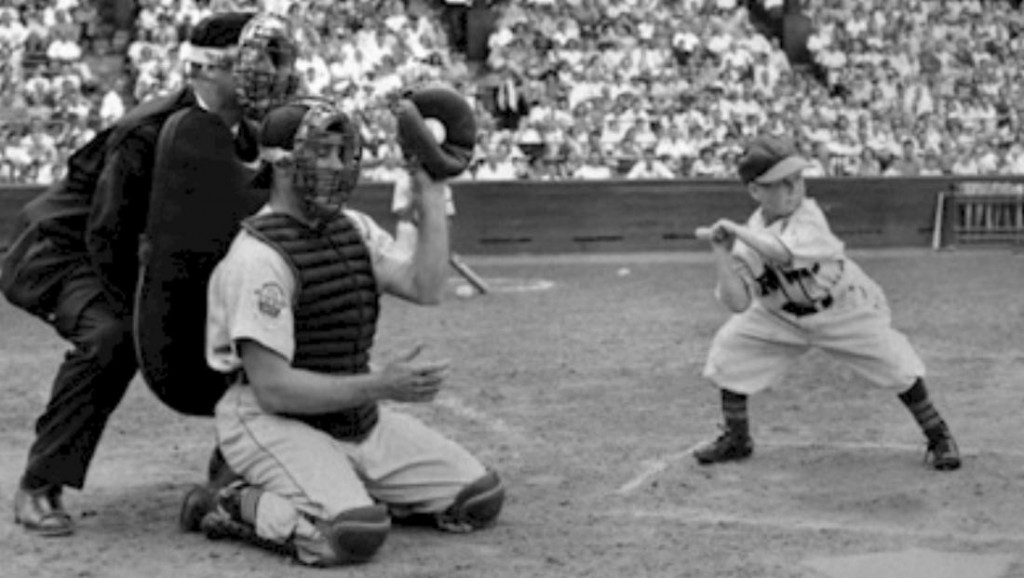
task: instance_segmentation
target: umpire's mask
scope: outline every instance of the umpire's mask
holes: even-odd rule
[[[283,17],[275,14],[261,13],[253,17],[242,30],[238,46],[238,54],[233,68],[238,102],[250,117],[260,119],[271,109],[284,103],[297,94],[300,86],[300,74],[296,67],[299,51],[297,36],[291,23]]]

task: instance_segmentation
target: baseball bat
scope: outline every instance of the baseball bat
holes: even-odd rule
[[[697,239],[702,240],[709,240],[712,238],[713,230],[711,227],[702,226],[696,228],[694,234]]]
[[[449,260],[453,268],[475,288],[482,294],[490,293],[490,287],[477,273],[470,268],[468,264],[464,262],[458,254],[451,252]]]

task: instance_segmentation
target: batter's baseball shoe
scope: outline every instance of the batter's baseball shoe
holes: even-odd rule
[[[926,461],[929,462],[934,469],[942,471],[949,471],[958,469],[961,465],[961,459],[959,453],[958,447],[948,427],[943,426],[935,431],[927,434],[928,440],[926,455]]]
[[[719,437],[700,446],[693,451],[693,455],[699,464],[704,465],[729,461],[738,461],[748,458],[753,452],[753,441],[749,434],[737,433],[725,428]]]

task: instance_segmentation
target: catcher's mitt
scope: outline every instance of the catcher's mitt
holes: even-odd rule
[[[477,129],[475,115],[469,103],[460,93],[447,85],[435,84],[406,91],[392,100],[391,109],[396,116],[398,141],[408,162],[421,164],[428,174],[436,180],[449,179],[463,173],[469,166],[475,145]]]

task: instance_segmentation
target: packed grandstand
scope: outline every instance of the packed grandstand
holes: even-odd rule
[[[0,0],[0,131],[0,183],[46,184],[60,178],[67,156],[136,103],[182,86],[177,52],[191,25],[212,11],[262,9],[288,14],[300,27],[305,52],[300,60],[308,91],[338,99],[361,115],[366,146],[363,180],[392,181],[402,162],[383,97],[397,88],[435,79],[454,85],[470,99],[478,114],[480,129],[476,160],[464,179],[492,179],[732,178],[740,143],[752,134],[768,132],[792,136],[815,165],[808,176],[1024,174],[1024,102],[1019,55],[1024,53],[1024,23],[1019,2],[1000,0],[806,0],[798,7],[811,24],[806,46],[809,62],[793,63],[777,35],[769,34],[754,16],[778,11],[782,0],[262,0],[137,0],[130,30],[103,36],[96,2],[88,0]],[[483,54],[470,58],[466,36],[465,9],[483,5],[489,17]]]

